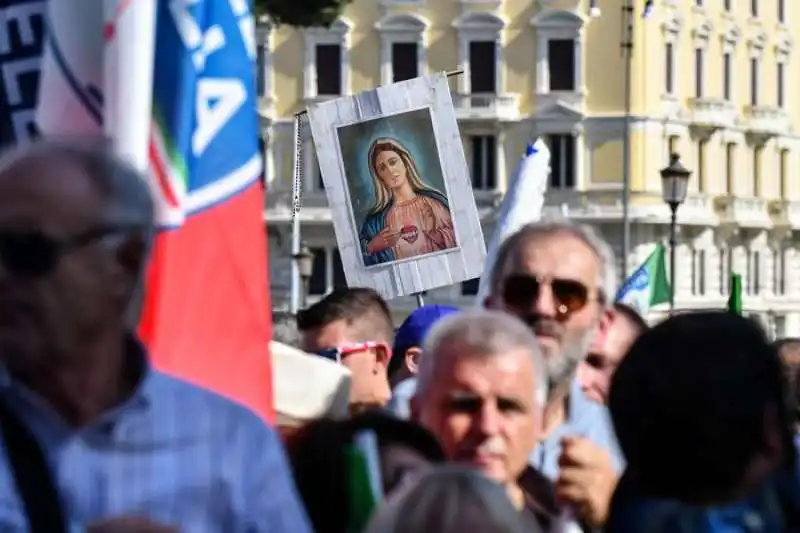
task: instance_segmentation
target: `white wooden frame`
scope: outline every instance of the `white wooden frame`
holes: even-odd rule
[[[470,176],[446,75],[442,73],[401,82],[319,104],[309,109],[309,120],[330,207],[332,220],[348,284],[355,287],[371,287],[387,299],[414,294],[478,277],[482,274],[486,252],[484,239],[471,185]],[[353,218],[345,171],[338,139],[338,127],[415,110],[430,108],[433,128],[457,243],[456,248],[411,259],[365,268],[363,261],[358,229]]]

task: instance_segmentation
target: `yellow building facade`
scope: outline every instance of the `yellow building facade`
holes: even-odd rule
[[[800,82],[794,39],[800,32],[800,6],[779,0],[660,0],[647,20],[641,17],[644,0],[634,0],[630,110],[626,123],[625,59],[621,46],[626,37],[626,0],[598,0],[599,13],[591,10],[589,0],[355,0],[331,28],[317,29],[259,26],[258,76],[268,189],[266,216],[270,233],[271,279],[276,302],[281,302],[288,289],[295,113],[319,101],[432,72],[464,70],[450,82],[486,238],[490,237],[499,202],[525,146],[538,136],[547,140],[553,155],[546,216],[568,216],[597,226],[619,253],[622,236],[623,139],[630,130],[631,250],[624,263],[630,273],[668,233],[669,209],[662,201],[659,169],[667,164],[669,152],[677,152],[692,173],[689,197],[681,207],[676,292],[679,308],[722,307],[731,271],[745,277],[745,305],[779,335],[800,332],[800,259],[794,238],[800,227],[800,136],[800,93],[789,90]],[[304,242],[315,252],[315,265],[309,287],[312,298],[344,283],[330,216],[308,133],[301,132],[303,205],[300,215]],[[475,282],[429,294],[431,300],[462,304],[471,301]],[[399,313],[414,302],[397,301]]]

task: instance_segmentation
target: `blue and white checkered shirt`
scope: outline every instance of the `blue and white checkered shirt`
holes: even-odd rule
[[[248,410],[212,392],[153,370],[144,362],[143,376],[136,392],[129,400],[90,426],[79,429],[69,426],[43,401],[0,371],[0,396],[34,433],[46,454],[60,493],[65,514],[71,522],[71,529],[79,531],[97,519],[129,515],[147,517],[159,523],[178,526],[183,533],[311,533],[311,527],[296,491],[281,442],[276,432]],[[0,449],[0,531],[9,533],[28,532],[27,521],[6,456]]]

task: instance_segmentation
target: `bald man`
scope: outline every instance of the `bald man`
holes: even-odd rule
[[[612,308],[607,311],[604,319],[605,323],[591,345],[588,356],[579,366],[577,377],[583,391],[590,399],[599,403],[605,404],[607,400],[611,379],[618,366],[633,343],[648,327],[647,323],[639,313],[625,304],[615,303]]]

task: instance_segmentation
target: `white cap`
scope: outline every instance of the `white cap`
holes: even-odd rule
[[[278,426],[296,426],[318,418],[342,419],[348,415],[351,383],[351,374],[348,369],[334,362],[275,341],[270,341],[270,348],[272,368],[274,401]]]

